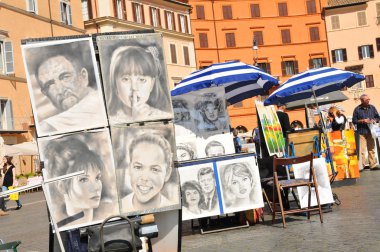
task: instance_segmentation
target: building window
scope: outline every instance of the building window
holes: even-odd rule
[[[165,15],[166,27],[168,30],[175,30],[174,13],[169,11],[165,11]]]
[[[319,68],[323,67],[327,65],[327,61],[326,58],[314,58],[309,60],[309,68],[311,69],[315,68]]]
[[[337,50],[332,50],[331,55],[332,55],[332,59],[333,63],[342,62],[346,62],[347,60],[347,56],[346,49],[335,49]]]
[[[142,24],[145,24],[145,20],[144,13],[143,5],[138,3],[132,3],[133,14],[133,18],[134,22]]]
[[[258,4],[252,4],[250,5],[251,9],[251,17],[260,17],[260,5]]]
[[[0,74],[10,74],[14,73],[14,64],[13,47],[12,42],[8,41],[1,41],[0,39]]]
[[[278,6],[279,16],[288,16],[287,3],[285,2],[281,2],[283,3],[278,3]]]
[[[205,19],[205,15],[204,6],[202,5],[196,5],[196,11],[197,19],[201,19],[203,20]]]
[[[377,51],[380,51],[380,38],[376,38],[376,43]]]
[[[263,35],[262,31],[254,31],[254,38],[256,41],[257,45],[262,45],[264,44],[263,39]]]
[[[35,0],[27,0],[27,11],[30,12],[38,14],[37,13],[37,1]]]
[[[282,30],[281,31],[282,42],[283,44],[287,44],[291,43],[290,29],[284,29]]]
[[[119,19],[126,19],[126,11],[125,4],[123,0],[113,0],[114,10],[114,16]]]
[[[156,8],[152,7],[150,7],[150,13],[151,25],[155,27],[161,27],[161,21],[160,14],[160,10]]]
[[[374,56],[374,54],[373,45],[366,45],[362,46],[359,46],[358,49],[359,58],[360,60],[363,59],[373,58]]]
[[[339,16],[331,16],[332,31],[333,30],[341,29],[340,28],[340,23]]]
[[[82,11],[83,21],[89,20],[93,18],[92,15],[91,0],[82,0]]]
[[[223,18],[226,19],[232,19],[232,7],[229,5],[225,6],[222,6],[223,12]]]
[[[69,1],[65,0],[61,0],[60,4],[61,22],[67,25],[72,25],[72,20],[71,7]]]
[[[180,14],[178,14],[178,18],[180,27],[180,32],[184,33],[188,33],[188,25],[187,16]]]
[[[359,11],[361,12],[357,12],[358,22],[358,26],[363,26],[367,25],[366,15],[365,11]]]
[[[200,47],[201,48],[208,48],[208,38],[207,33],[199,33]]]
[[[293,75],[298,73],[298,61],[294,60],[290,60],[292,61],[285,61],[281,62],[282,64],[282,75],[284,76],[288,76]]]
[[[319,32],[319,28],[317,27],[310,27],[309,30],[310,36],[310,40],[313,41],[319,41],[320,39]]]
[[[369,88],[374,87],[374,80],[373,75],[367,75],[365,76],[366,88]]]
[[[0,99],[0,129],[7,130],[15,129],[14,128],[13,117],[12,104],[11,100],[5,99]]]
[[[177,64],[177,59],[176,48],[175,44],[170,44],[171,61],[171,63],[176,64]]]
[[[183,46],[184,60],[184,64],[188,66],[190,65],[189,53],[189,49],[188,46]]]
[[[315,0],[308,0],[306,1],[307,9],[307,13],[310,14],[315,14],[316,12],[316,5]]]
[[[236,47],[235,40],[235,34],[233,33],[227,33],[225,34],[226,38],[226,46],[229,47]]]
[[[257,63],[257,67],[261,68],[263,71],[269,74],[271,74],[271,72],[270,63],[262,62],[261,63]]]
[[[380,22],[380,3],[376,3],[376,7],[377,19],[377,23],[379,26]]]

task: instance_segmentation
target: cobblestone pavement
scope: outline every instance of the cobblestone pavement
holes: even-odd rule
[[[207,252],[216,251],[303,251],[307,250],[312,251],[380,251],[380,237],[379,233],[380,219],[380,186],[380,170],[378,171],[365,171],[361,173],[362,177],[351,185],[339,186],[340,183],[334,183],[333,191],[337,194],[342,202],[340,206],[333,206],[332,212],[323,214],[324,223],[320,224],[318,215],[312,216],[309,222],[305,216],[287,216],[287,229],[282,228],[281,218],[279,216],[275,225],[271,225],[270,216],[265,215],[265,222],[246,228],[204,235],[192,234],[189,230],[189,222],[184,222],[183,228],[184,234],[182,241],[182,251],[186,252],[201,251]],[[20,195],[24,207],[19,211],[11,210],[9,216],[0,217],[0,238],[6,241],[22,240],[22,244],[19,247],[19,251],[48,251],[48,226],[46,205],[42,191]],[[13,201],[8,204],[11,209],[17,207]]]

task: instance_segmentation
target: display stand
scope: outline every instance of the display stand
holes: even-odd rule
[[[250,226],[248,221],[246,219],[245,224],[241,225],[240,223],[236,222],[235,223],[231,221],[232,219],[229,213],[225,214],[227,217],[221,217],[221,215],[217,215],[217,225],[213,225],[205,224],[209,227],[205,228],[201,226],[200,219],[198,219],[199,226],[196,227],[199,228],[202,235],[205,234],[220,232],[228,230],[238,229],[242,228],[246,228]],[[221,161],[234,159],[238,158],[254,156],[256,160],[256,154],[250,153],[241,153],[237,154],[234,154],[216,157],[210,158],[206,158],[188,161],[176,162],[175,163],[176,168],[192,165],[196,165],[206,163]],[[208,219],[212,223],[212,217],[205,217],[201,219]],[[192,222],[191,226],[193,231],[194,225],[194,221],[192,218],[191,222]],[[223,220],[226,220],[226,223],[223,223]],[[257,159],[256,162],[257,164]]]

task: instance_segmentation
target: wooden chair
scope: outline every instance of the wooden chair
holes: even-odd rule
[[[310,212],[315,211],[319,211],[320,219],[321,223],[323,223],[323,219],[319,196],[317,183],[315,173],[313,166],[313,153],[305,156],[300,157],[288,158],[274,158],[273,163],[273,167],[274,181],[273,185],[272,218],[272,224],[275,220],[275,215],[281,213],[283,225],[284,229],[286,227],[285,220],[285,214],[292,214],[296,213],[307,212],[308,219],[310,219]],[[302,209],[299,207],[296,209],[284,210],[284,209],[281,197],[281,192],[288,188],[294,188],[300,186],[307,186],[309,190],[308,191],[308,206],[306,209]],[[289,179],[279,180],[277,173],[278,173],[278,169],[287,169],[285,165],[290,165],[309,162],[310,175],[308,179]],[[316,196],[318,207],[311,207],[311,189],[313,186],[315,189]],[[276,211],[276,199],[278,199],[281,212]]]

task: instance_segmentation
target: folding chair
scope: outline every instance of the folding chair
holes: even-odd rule
[[[290,214],[305,212],[307,212],[308,219],[310,219],[310,212],[315,211],[319,211],[320,219],[321,223],[323,223],[323,219],[319,196],[317,183],[315,173],[313,166],[313,153],[305,156],[300,157],[286,158],[280,158],[274,157],[273,162],[273,171],[274,181],[273,185],[272,218],[272,224],[275,220],[275,215],[281,213],[283,225],[284,229],[286,226],[285,219],[285,215]],[[299,203],[297,209],[292,209],[284,211],[283,203],[281,197],[281,191],[287,188],[294,188],[300,186],[307,186],[309,190],[308,191],[308,206],[305,210],[300,208]],[[289,179],[279,180],[278,173],[278,169],[287,169],[285,166],[308,162],[309,162],[310,175],[308,179]],[[311,189],[313,186],[315,188],[316,196],[318,207],[311,207]],[[276,211],[276,197],[280,206],[280,212]]]

